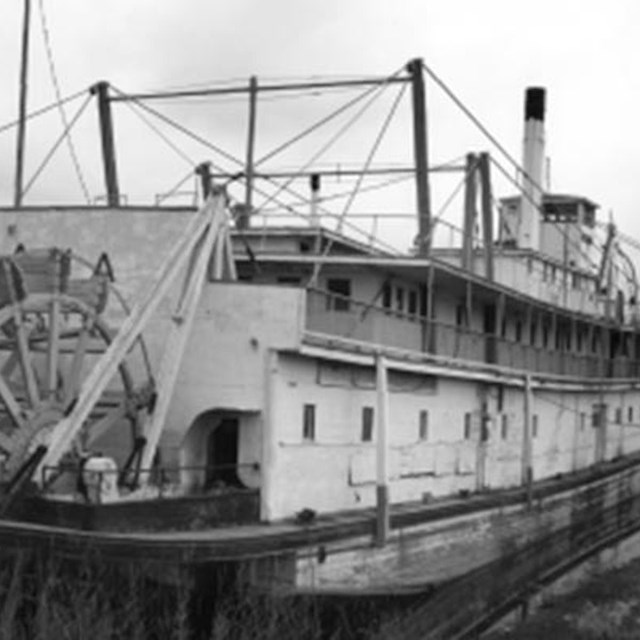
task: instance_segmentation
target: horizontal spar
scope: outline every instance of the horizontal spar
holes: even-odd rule
[[[291,91],[313,89],[335,88],[357,86],[370,86],[410,82],[409,77],[390,77],[388,78],[377,78],[334,81],[324,81],[283,84],[259,85],[254,88],[257,93]],[[130,94],[126,94],[108,97],[110,102],[143,101],[163,99],[198,97],[221,95],[247,94],[252,90],[248,86],[223,87],[215,88]]]

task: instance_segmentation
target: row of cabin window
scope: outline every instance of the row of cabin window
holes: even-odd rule
[[[595,292],[595,282],[587,277],[574,271],[565,272],[570,276],[571,288],[578,290],[583,289],[583,285],[586,284],[586,290]],[[559,282],[562,284],[564,281],[564,270],[551,263],[542,262],[542,281],[545,282],[555,283],[557,272],[560,272]],[[528,272],[532,273],[534,269],[533,259],[530,258],[528,262]]]
[[[575,333],[575,342],[573,338],[573,332],[570,327],[558,324],[555,331],[554,342],[556,350],[571,351],[574,343],[576,353],[582,353],[584,347],[590,347],[592,353],[597,354],[603,338],[601,333],[597,328],[593,331],[590,345],[588,345],[588,336],[584,330],[578,329]],[[529,345],[536,346],[539,333],[538,328],[541,328],[541,348],[550,348],[552,329],[551,321],[544,321],[540,323],[533,321],[529,325]],[[460,303],[456,308],[456,326],[461,327],[469,327],[469,319],[466,305]],[[524,321],[516,320],[514,324],[514,342],[524,342]],[[628,342],[630,336],[623,336],[622,349],[622,356],[628,356],[630,350]],[[506,338],[508,324],[506,316],[502,320],[500,328],[500,337]]]
[[[304,404],[303,409],[303,439],[307,441],[315,441],[316,437],[316,405],[312,404]],[[373,439],[374,425],[374,408],[370,406],[362,407],[361,418],[361,442],[371,442]],[[420,410],[418,416],[418,436],[420,440],[428,440],[429,434],[429,412],[426,410]]]
[[[389,283],[384,283],[382,290],[382,308],[410,315],[425,314],[424,301],[421,302],[418,290],[397,286],[393,286]],[[327,310],[340,311],[350,311],[350,299],[352,291],[351,280],[344,278],[328,278],[327,283],[327,291],[331,294],[327,299]]]
[[[305,404],[303,408],[303,439],[307,441],[315,441],[316,435],[316,404]],[[366,406],[361,409],[361,442],[369,442],[373,441],[374,419],[374,407]],[[429,410],[420,410],[418,416],[418,436],[420,440],[429,440]],[[464,439],[469,441],[472,437],[472,413],[468,412],[464,414]],[[500,436],[503,441],[508,438],[509,420],[508,414],[502,414],[500,424]],[[600,427],[603,420],[603,408],[596,406],[592,413],[592,427]],[[538,434],[538,414],[533,414],[531,424],[532,438],[536,438]],[[615,424],[623,424],[623,409],[619,407],[615,411]],[[488,440],[488,433],[486,424],[482,422],[481,437],[483,441]],[[580,413],[580,429],[584,430],[587,418],[587,413]],[[627,407],[627,418],[629,423],[633,422],[634,414],[633,407]]]

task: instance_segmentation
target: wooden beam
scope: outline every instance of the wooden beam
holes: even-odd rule
[[[60,299],[56,294],[50,303],[49,314],[49,327],[47,349],[47,381],[46,394],[51,398],[55,396],[57,390],[58,374],[58,364],[60,341]]]
[[[488,153],[484,152],[479,155],[479,170],[481,185],[481,199],[482,223],[485,264],[485,276],[488,280],[493,281],[494,277],[493,220],[492,209],[493,199],[490,172],[490,165]]]
[[[196,167],[195,172],[200,179],[201,188],[203,201],[204,201],[210,196],[212,187],[211,162],[204,162]]]
[[[56,466],[89,416],[93,408],[129,351],[171,287],[173,282],[187,260],[192,250],[209,227],[214,214],[225,207],[225,194],[215,194],[192,219],[170,253],[155,279],[145,290],[139,300],[125,320],[112,343],[89,374],[81,388],[80,394],[70,414],[54,427],[50,439],[49,449],[40,466]]]
[[[193,264],[193,270],[189,277],[187,288],[176,312],[173,316],[173,320],[157,376],[157,399],[152,413],[148,415],[143,427],[146,444],[141,457],[141,466],[142,470],[151,469],[168,412],[171,399],[195,316],[204,283],[211,254],[216,244],[216,267],[214,274],[222,272],[222,264],[218,266],[218,258],[221,262],[224,254],[220,234],[226,232],[226,211],[220,206],[214,211],[203,242],[197,248],[198,254]],[[149,473],[144,477],[148,481]]]
[[[245,176],[246,174],[245,191],[245,202],[247,221],[248,226],[252,209],[253,182],[254,180],[254,161],[255,139],[256,117],[257,95],[257,80],[256,76],[251,76],[249,83],[249,114],[248,123],[247,146]]]
[[[109,82],[102,81],[91,87],[91,93],[97,96],[104,171],[106,191],[107,193],[107,205],[110,207],[118,207],[120,204],[120,197],[118,183],[112,115],[111,110],[109,92]]]
[[[473,256],[474,228],[477,216],[476,204],[477,166],[477,159],[475,155],[471,153],[466,155],[465,190],[464,216],[463,231],[462,262],[461,267],[468,271],[474,272]]]
[[[414,59],[407,66],[407,70],[410,74],[412,87],[414,148],[415,176],[418,222],[417,250],[419,256],[424,257],[428,256],[431,243],[431,211],[429,187],[428,168],[427,123],[423,66],[422,59]]]
[[[434,299],[435,277],[435,267],[430,263],[428,267],[427,286],[426,313],[425,340],[425,351],[429,353],[435,352],[434,345],[434,322],[435,312]]]
[[[18,208],[22,207],[24,162],[25,148],[26,126],[27,93],[28,85],[28,65],[30,22],[31,0],[24,0],[24,8],[22,38],[20,77],[19,106],[19,111],[18,128],[16,142],[16,167],[14,191],[14,207]]]
[[[4,377],[0,376],[0,397],[16,427],[22,429],[26,428],[26,423],[22,408],[5,380]]]
[[[268,92],[281,92],[346,87],[369,86],[381,86],[407,82],[411,80],[405,76],[387,77],[333,81],[319,81],[283,84],[261,85],[258,89],[259,93]],[[147,101],[157,99],[199,97],[211,95],[234,95],[247,93],[246,85],[239,87],[231,87],[191,90],[158,92],[143,94],[131,94],[112,97],[111,101],[115,102],[124,101]]]

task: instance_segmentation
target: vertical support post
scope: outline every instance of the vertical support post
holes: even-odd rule
[[[469,153],[466,157],[465,182],[464,222],[463,227],[462,268],[468,271],[474,272],[473,255],[473,239],[474,227],[477,215],[476,206],[476,195],[477,175],[476,171],[477,161],[475,154]]]
[[[266,354],[265,371],[265,393],[264,404],[265,408],[262,429],[262,457],[260,470],[261,476],[260,505],[260,521],[269,521],[273,518],[274,475],[273,471],[275,466],[278,443],[275,428],[277,421],[277,408],[278,394],[276,384],[278,369],[278,353],[274,350],[268,350]]]
[[[524,418],[522,464],[522,483],[526,487],[527,505],[529,509],[532,507],[532,486],[533,478],[532,455],[532,426],[533,404],[533,394],[531,386],[531,376],[527,374],[524,378]]]
[[[380,547],[386,545],[389,529],[389,504],[388,481],[388,420],[389,416],[387,368],[385,360],[381,354],[376,354],[377,419],[377,490],[376,494],[377,498],[376,544]]]
[[[254,160],[255,138],[256,113],[257,93],[257,80],[256,76],[251,76],[249,84],[249,115],[247,144],[246,165],[245,172],[246,176],[245,193],[245,204],[247,220],[247,227],[249,224],[249,220],[252,210],[252,202],[254,175]]]
[[[18,208],[22,206],[23,179],[24,163],[24,155],[26,131],[26,121],[28,62],[30,23],[30,14],[31,0],[24,0],[24,13],[22,39],[19,105],[19,112],[16,153],[16,167],[14,193],[14,207]]]
[[[104,169],[105,181],[107,196],[107,205],[110,207],[119,207],[120,201],[115,152],[115,147],[111,109],[109,94],[109,83],[105,81],[101,81],[91,88],[91,93],[97,95]]]
[[[417,245],[418,255],[424,257],[428,255],[431,242],[431,214],[428,172],[428,155],[426,113],[425,92],[423,68],[423,60],[418,58],[409,62],[407,69],[411,77],[412,89],[414,148],[416,188],[418,219],[418,228]]]
[[[426,301],[424,335],[424,351],[430,353],[435,352],[434,343],[435,345],[434,334],[434,324],[435,320],[434,305],[435,270],[433,264],[429,264],[428,269],[427,291],[426,292],[427,296]]]
[[[211,194],[212,190],[211,167],[211,162],[203,162],[197,166],[195,172],[200,179],[203,201],[207,199]]]
[[[479,155],[479,169],[481,185],[482,232],[484,248],[485,268],[485,278],[493,282],[494,277],[493,240],[492,193],[490,171],[489,154],[484,152]]]

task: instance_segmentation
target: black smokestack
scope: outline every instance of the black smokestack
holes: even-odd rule
[[[525,121],[531,119],[542,121],[544,121],[545,109],[545,89],[540,87],[531,87],[526,89],[525,110]]]

